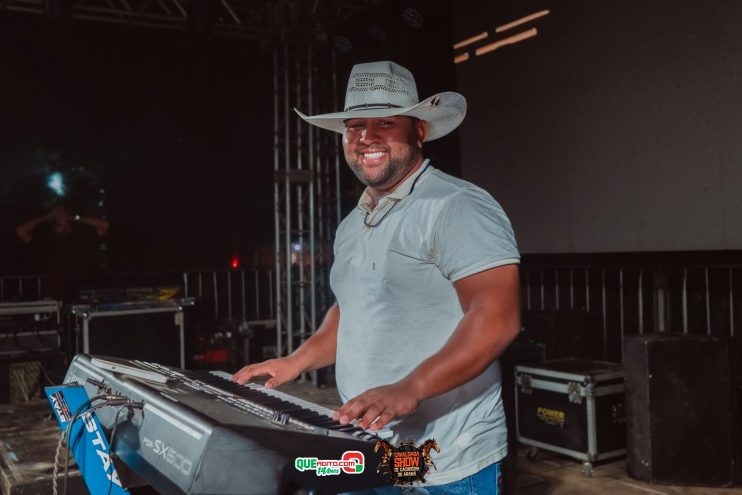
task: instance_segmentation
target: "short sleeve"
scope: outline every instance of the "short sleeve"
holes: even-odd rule
[[[442,274],[453,282],[474,274],[499,266],[520,263],[520,258],[514,234],[509,220],[501,206],[484,190],[474,187],[467,187],[453,194],[443,205],[433,228],[433,257]]]

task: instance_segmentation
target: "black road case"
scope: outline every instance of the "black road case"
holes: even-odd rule
[[[625,415],[624,370],[620,364],[582,359],[566,358],[528,365],[519,365],[515,367],[517,433],[519,442],[531,446],[530,455],[534,455],[538,448],[563,454],[583,461],[583,474],[591,475],[593,462],[620,456],[626,454],[626,422]]]

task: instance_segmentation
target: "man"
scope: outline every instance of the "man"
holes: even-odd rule
[[[433,437],[442,450],[433,456],[437,469],[427,475],[423,493],[497,493],[500,460],[506,455],[506,429],[501,397],[498,357],[519,331],[518,253],[510,223],[499,205],[482,189],[436,170],[423,156],[423,143],[448,134],[462,122],[467,104],[461,94],[445,92],[419,102],[412,73],[391,61],[355,65],[350,75],[344,112],[302,118],[311,124],[342,133],[345,158],[357,177],[367,186],[356,209],[345,218],[337,230],[331,284],[337,300],[314,335],[290,356],[248,366],[236,373],[233,379],[242,383],[256,376],[269,376],[266,386],[275,388],[305,372],[335,363],[338,389],[344,404],[334,416],[342,423],[357,421],[360,427],[374,430],[389,425],[400,440],[420,442]],[[393,487],[372,493],[399,493],[399,488]]]
[[[58,205],[46,214],[27,220],[17,227],[15,231],[18,238],[23,244],[29,245],[35,268],[45,274],[45,295],[67,301],[73,298],[73,287],[76,282],[92,277],[95,273],[100,240],[109,230],[109,222],[102,218],[74,215],[68,206]]]

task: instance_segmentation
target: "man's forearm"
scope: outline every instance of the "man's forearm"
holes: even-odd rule
[[[26,243],[31,241],[32,236],[33,232],[36,227],[48,219],[51,215],[47,214],[42,216],[31,219],[25,222],[16,228],[16,234],[22,242]]]
[[[489,270],[458,281],[455,285],[464,314],[455,331],[440,351],[424,361],[400,383],[412,389],[417,398],[421,400],[440,395],[477,377],[496,359],[501,355],[520,330],[519,278],[517,265],[508,265]]]
[[[303,372],[310,371],[334,364],[336,357],[337,335],[339,320],[339,310],[336,303],[328,310],[323,321],[316,332],[299,347],[295,352],[291,354],[291,358],[296,360]]]
[[[518,333],[520,325],[518,314],[503,315],[493,320],[492,315],[485,311],[473,310],[465,315],[453,336],[440,351],[424,361],[400,382],[409,385],[419,400],[427,399],[445,393],[474,379],[487,369],[505,350]]]
[[[108,221],[104,219],[93,217],[79,217],[79,221],[87,225],[94,227],[99,237],[104,236],[108,230],[110,225]]]

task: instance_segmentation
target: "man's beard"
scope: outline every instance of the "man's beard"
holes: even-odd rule
[[[411,168],[416,163],[421,151],[413,145],[406,144],[403,150],[397,149],[394,154],[387,146],[383,147],[389,158],[387,165],[380,174],[370,178],[365,172],[361,163],[363,159],[361,155],[357,153],[345,153],[345,157],[349,166],[358,179],[366,186],[374,188],[378,188],[388,184],[392,184],[403,177]],[[375,151],[380,147],[373,146]]]

